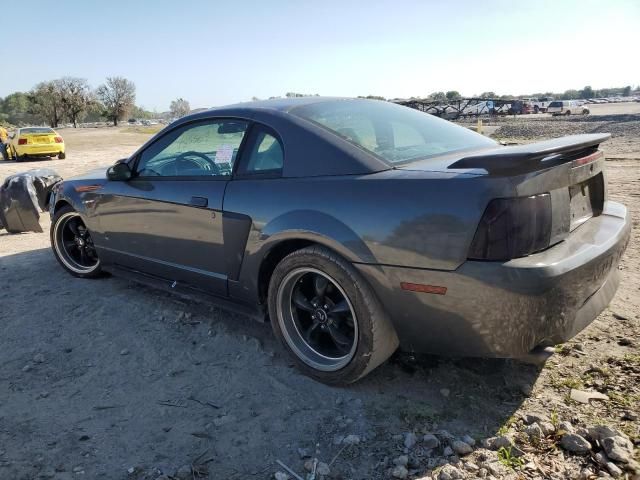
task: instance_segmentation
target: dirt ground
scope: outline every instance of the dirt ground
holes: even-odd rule
[[[633,219],[633,236],[620,267],[624,279],[611,305],[580,335],[557,351],[542,368],[508,360],[447,359],[439,357],[398,355],[357,384],[346,388],[329,387],[304,377],[295,370],[272,337],[270,327],[207,304],[188,301],[114,277],[91,281],[72,278],[57,264],[49,248],[48,233],[0,234],[0,479],[69,479],[74,478],[141,479],[171,478],[266,479],[286,470],[275,461],[280,460],[304,479],[317,458],[315,478],[356,479],[383,478],[592,478],[609,475],[593,454],[575,456],[559,446],[558,425],[564,420],[577,429],[602,423],[617,428],[637,444],[640,437],[640,247],[640,104],[593,105],[590,117],[552,118],[546,115],[499,119],[498,139],[520,142],[579,132],[612,131],[615,137],[605,144],[610,198],[628,205]],[[0,178],[31,168],[50,166],[66,178],[101,165],[108,165],[134,151],[150,135],[127,133],[126,127],[60,131],[67,143],[68,159],[24,163],[0,162]],[[470,456],[442,448],[449,439],[468,435],[476,441],[503,434],[515,434],[519,459],[479,448]],[[557,430],[534,443],[523,437],[524,415],[533,412],[545,414]],[[610,399],[583,405],[568,398],[572,388],[604,392]],[[442,445],[431,449],[423,435],[434,432]],[[622,476],[633,477],[631,464],[619,464]],[[47,233],[49,221],[45,213],[40,222]],[[447,477],[450,466],[460,472]]]

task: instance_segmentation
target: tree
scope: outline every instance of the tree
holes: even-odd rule
[[[585,99],[589,99],[594,97],[594,92],[591,86],[585,86],[583,90],[580,91],[580,98]]]
[[[143,106],[139,106],[133,105],[129,113],[130,118],[139,119],[149,119],[154,118],[153,112],[147,111]]]
[[[567,90],[561,95],[562,99],[569,100],[576,99],[580,98],[580,92],[576,90],[572,89],[568,90]]]
[[[447,90],[446,95],[447,100],[451,101],[458,100],[462,98],[461,94],[457,91],[448,91]]]
[[[174,118],[180,118],[190,113],[190,106],[189,102],[182,98],[178,98],[170,103],[170,109],[171,113]]]
[[[40,83],[36,85],[29,95],[31,105],[31,109],[34,114],[39,115],[44,118],[51,127],[56,128],[61,120],[63,114],[62,99],[62,89],[60,80],[53,80]]]
[[[487,92],[483,92],[480,96],[480,98],[486,99],[490,99],[497,98],[497,96],[495,92],[491,91]]]
[[[77,123],[80,116],[85,113],[93,101],[93,97],[89,85],[85,79],[70,77],[65,77],[60,80],[60,91],[62,108],[66,116],[73,124],[77,129]]]
[[[118,120],[124,118],[127,113],[135,104],[135,84],[126,78],[120,77],[108,77],[103,85],[99,86],[96,91],[96,95],[104,106],[104,116],[113,122],[114,126],[118,126]]]
[[[445,94],[446,93],[439,91],[441,92],[435,92],[431,93],[428,97],[429,100],[436,102],[442,102],[442,103],[446,102],[447,98]]]
[[[624,87],[622,94],[622,96],[627,97],[629,97],[631,93],[631,85]]]
[[[38,119],[31,113],[32,107],[29,94],[21,92],[14,92],[3,99],[0,111],[4,120],[11,124],[16,125],[24,123],[34,123],[42,119]]]
[[[292,92],[287,92],[285,96],[288,98],[306,97],[315,96],[319,96],[319,94],[311,94]]]
[[[370,95],[364,96],[358,96],[358,98],[360,98],[376,100],[386,101],[386,98],[382,96],[374,95],[368,94]]]

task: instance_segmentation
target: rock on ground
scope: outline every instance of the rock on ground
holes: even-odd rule
[[[563,448],[568,451],[572,453],[581,454],[579,455],[587,454],[591,449],[591,444],[583,437],[577,434],[564,434],[561,439],[560,443]]]

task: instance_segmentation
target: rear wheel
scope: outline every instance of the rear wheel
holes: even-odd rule
[[[66,156],[65,152],[60,152],[58,155],[58,159],[62,160],[66,158]]]
[[[317,245],[294,252],[283,259],[274,270],[269,287],[269,309],[272,327],[275,334],[292,356],[299,369],[308,375],[328,384],[344,384],[356,381],[382,363],[394,352],[398,345],[397,336],[382,306],[372,290],[352,265],[334,253]]]
[[[571,116],[571,111],[569,110],[568,109],[565,113],[565,115],[569,116],[570,114]]]
[[[101,275],[101,264],[96,252],[90,232],[84,223],[79,213],[69,206],[65,206],[55,213],[50,231],[51,243],[56,258],[63,268],[76,277],[87,278],[94,278]]]

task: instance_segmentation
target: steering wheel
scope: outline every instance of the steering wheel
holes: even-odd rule
[[[175,159],[174,164],[176,171],[178,170],[178,166],[181,162],[183,164],[190,163],[198,166],[196,167],[201,167],[201,165],[194,161],[187,158],[187,157],[192,156],[198,157],[206,162],[211,168],[213,174],[217,175],[221,174],[219,167],[208,157],[204,154],[199,152],[193,151],[188,151],[181,154]]]

